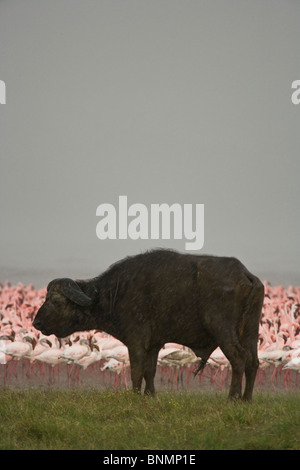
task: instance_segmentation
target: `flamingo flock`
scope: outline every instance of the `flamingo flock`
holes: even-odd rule
[[[42,368],[46,365],[56,370],[65,365],[72,366],[77,372],[72,375],[74,381],[81,369],[85,371],[93,368],[93,373],[112,374],[114,386],[118,383],[117,378],[122,376],[127,387],[127,372],[129,368],[129,357],[127,347],[117,339],[101,331],[96,330],[75,333],[64,339],[59,339],[54,336],[44,336],[32,326],[33,320],[46,295],[46,288],[36,290],[32,284],[26,285],[21,284],[13,285],[6,281],[0,288],[0,369],[10,367],[16,374],[18,361],[26,361],[34,374],[38,374],[42,377]],[[281,286],[273,287],[265,281],[265,295],[259,332],[258,349],[260,382],[265,375],[268,368],[272,369],[270,380],[275,380],[279,373],[284,375],[284,384],[291,382],[291,373],[297,374],[296,386],[299,387],[300,367],[300,287],[290,286],[286,289]],[[190,383],[195,364],[199,360],[189,348],[175,343],[166,343],[159,353],[158,366],[169,380],[172,374],[178,383],[179,374],[184,370],[189,376],[186,385]],[[218,347],[211,355],[207,363],[211,376],[211,381],[223,385],[230,370],[230,363]]]

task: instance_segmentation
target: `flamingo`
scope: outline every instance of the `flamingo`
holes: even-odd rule
[[[294,349],[299,349],[300,347],[300,339],[296,340],[294,340],[291,344],[291,348]]]
[[[230,366],[229,362],[227,358],[219,347],[218,347],[210,356],[207,362],[214,367],[216,367],[220,366],[222,370],[226,367],[228,367]]]
[[[79,344],[73,344],[62,351],[60,357],[69,361],[70,362],[75,362],[73,361],[79,360],[83,357],[90,354],[91,350],[89,345],[89,341],[86,339],[81,339]]]
[[[88,354],[74,361],[74,363],[80,366],[85,370],[88,366],[95,362],[99,361],[102,357],[102,355],[101,351],[97,345],[92,345],[91,351],[90,354]]]
[[[64,363],[68,362],[66,361],[68,360],[61,356],[62,351],[61,348],[53,347],[55,348],[50,348],[44,351],[35,357],[34,360],[48,364],[52,366],[53,367],[58,364]]]
[[[9,335],[3,335],[1,336],[0,337],[0,364],[6,364],[9,359],[12,359],[12,357],[6,354],[5,351],[6,344],[11,343],[9,342],[13,341],[13,337]]]
[[[1,351],[2,352],[6,354],[11,356],[16,359],[19,360],[23,357],[28,357],[32,354],[34,342],[32,338],[29,336],[24,336],[22,341],[11,341],[10,343],[2,344]]]
[[[118,370],[117,364],[112,359],[119,363],[122,372],[121,361],[125,368],[128,362],[128,351],[123,343],[109,334],[95,330],[88,333],[77,333],[70,337],[70,342],[66,340],[64,344],[58,344],[55,338],[47,337],[50,343],[38,335],[32,324],[32,320],[37,310],[44,300],[46,293],[46,288],[36,290],[31,283],[27,287],[22,284],[12,285],[8,282],[4,282],[0,287],[0,364],[13,359],[25,359],[31,361],[43,361],[54,366],[55,364],[68,361],[86,368],[89,364],[102,358],[106,361],[103,370]],[[260,368],[284,366],[285,377],[294,370],[298,370],[293,360],[300,356],[300,287],[289,286],[286,290],[281,286],[273,287],[265,281],[265,296],[259,332],[258,352]],[[175,343],[167,343],[160,351],[158,357],[158,364],[167,365],[174,368],[194,360],[193,354],[189,355],[183,346]],[[221,351],[217,349],[212,354],[207,363],[219,369],[223,369],[228,366],[228,361]],[[86,354],[78,360],[75,355],[67,359],[64,355],[71,352],[73,347],[82,347],[86,348]],[[19,351],[12,351],[20,346]],[[89,343],[90,351],[88,351],[87,342]],[[10,350],[11,354],[6,354]],[[292,365],[293,369],[289,370]]]
[[[105,337],[100,337],[97,339],[97,343],[103,352],[104,355],[105,353],[105,351],[110,350],[110,351],[115,348],[120,346],[124,346],[124,344],[122,342],[115,338],[111,336]]]
[[[43,337],[39,339],[34,349],[29,358],[31,363],[35,360],[37,356],[38,356],[46,350],[47,350],[52,347],[52,343],[45,337]]]
[[[159,351],[158,356],[158,363],[159,363],[164,360],[164,358],[168,356],[170,354],[174,352],[176,352],[180,350],[178,347],[166,347],[166,345]]]
[[[258,357],[260,361],[266,362],[274,365],[277,367],[282,364],[285,360],[285,358],[289,356],[290,354],[290,348],[285,350],[281,349],[277,349],[268,351],[259,351],[258,353]]]
[[[300,372],[300,357],[294,357],[294,358],[289,361],[289,362],[284,365],[283,369],[288,369],[295,370],[299,372]]]
[[[0,364],[5,364],[7,363],[6,354],[4,352],[0,351]]]
[[[129,366],[129,361],[127,362],[121,362],[113,358],[110,358],[101,369],[101,371],[108,370],[115,372],[118,374],[126,367]]]
[[[121,345],[114,348],[113,349],[105,350],[102,353],[102,357],[108,359],[112,358],[120,362],[124,363],[128,361],[129,359],[129,354],[128,349],[125,345]]]
[[[163,364],[176,365],[180,366],[188,363],[192,363],[197,361],[198,359],[194,352],[190,350],[181,350],[177,349],[179,350],[174,350],[160,357],[159,356],[158,362],[163,365]]]

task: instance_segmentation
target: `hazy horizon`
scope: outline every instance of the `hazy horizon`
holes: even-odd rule
[[[47,2],[36,0],[1,0],[0,5],[0,79],[6,83],[6,104],[0,104],[0,282],[32,282],[40,288],[54,277],[67,276],[78,278],[94,277],[120,258],[157,247],[168,247],[184,252],[184,240],[98,240],[96,233],[97,219],[96,210],[101,203],[117,204],[119,195],[127,195],[129,204],[205,204],[204,246],[198,253],[237,257],[254,273],[274,284],[300,284],[299,216],[300,132],[300,106],[291,103],[292,82],[300,78],[299,18],[300,2],[291,1],[190,0],[186,1],[162,0],[98,0],[54,0]]]

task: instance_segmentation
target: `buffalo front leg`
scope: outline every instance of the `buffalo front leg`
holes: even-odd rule
[[[141,388],[143,377],[145,380],[146,384],[144,393],[150,395],[154,395],[155,391],[154,386],[154,378],[156,370],[157,360],[158,354],[158,350],[153,350],[147,351],[142,347],[133,350],[129,349],[129,353],[131,372],[131,376],[133,391],[137,392],[141,392]]]
[[[144,353],[143,351],[139,349],[137,350],[133,350],[129,349],[130,368],[131,370],[131,378],[133,391],[137,393],[141,392],[141,387],[143,376],[143,371]]]

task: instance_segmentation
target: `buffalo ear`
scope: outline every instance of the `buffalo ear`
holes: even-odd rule
[[[93,302],[92,298],[91,298],[82,291],[78,284],[74,281],[71,279],[61,285],[61,290],[65,297],[72,301],[78,305],[84,307],[91,306]]]

